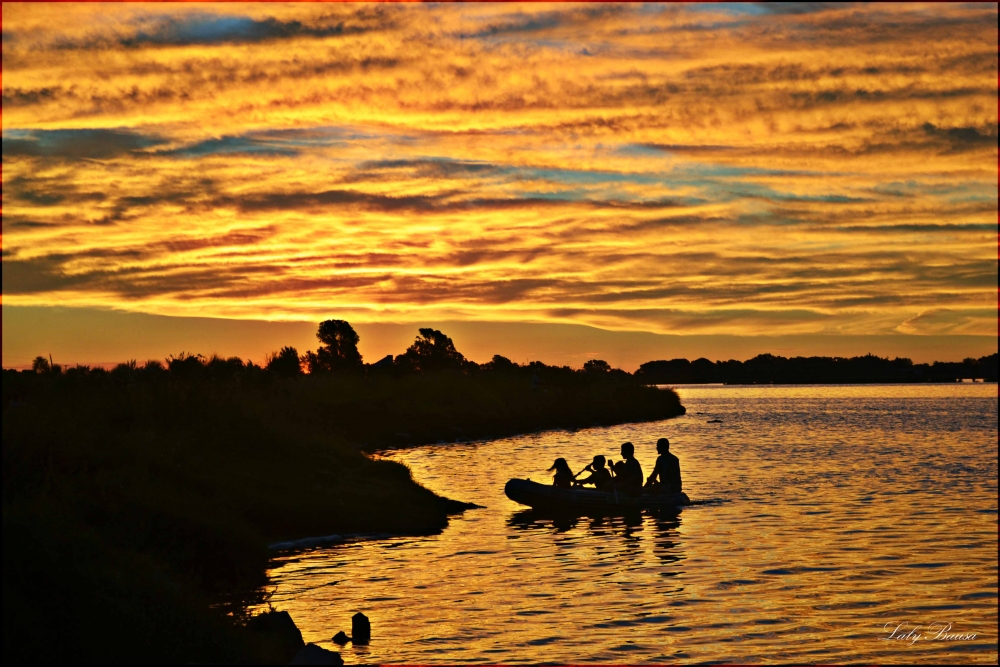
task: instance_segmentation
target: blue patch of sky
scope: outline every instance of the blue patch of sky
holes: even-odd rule
[[[202,12],[194,12],[182,17],[159,14],[147,15],[135,20],[136,32],[132,37],[122,40],[127,45],[152,44],[175,45],[200,44],[213,44],[223,42],[253,42],[304,35],[315,37],[323,37],[342,34],[344,25],[320,26],[309,26],[297,21],[284,22],[272,17],[258,19],[236,15],[220,15]]]
[[[534,178],[570,184],[596,184],[619,183],[654,184],[659,184],[663,182],[663,176],[656,174],[627,173],[592,170],[581,170],[546,168],[521,168],[516,171],[528,178]]]
[[[716,3],[686,3],[684,6],[687,11],[702,13],[722,13],[736,17],[750,17],[766,15],[770,13],[767,8],[757,3],[720,2]]]
[[[810,201],[832,203],[860,202],[866,200],[838,194],[803,196],[778,191],[749,179],[760,176],[789,175],[822,175],[817,173],[738,167],[701,163],[685,163],[665,172],[626,172],[549,168],[515,167],[437,157],[424,157],[423,160],[460,166],[473,164],[492,167],[491,171],[498,176],[514,182],[536,180],[568,186],[565,190],[541,193],[531,190],[521,190],[516,193],[521,197],[579,201],[586,200],[610,200],[630,202],[657,201],[648,199],[639,192],[621,187],[625,185],[654,186],[671,189],[692,188],[697,189],[698,195],[687,194],[667,195],[670,199],[684,205],[694,206],[710,202],[727,202],[749,197],[777,201]],[[480,178],[483,174],[470,172],[471,177]]]
[[[116,153],[141,150],[166,143],[167,140],[157,135],[140,133],[127,129],[100,129],[86,128],[82,129],[41,130],[37,129],[17,129],[3,130],[2,135],[4,141],[10,143],[6,147],[32,151],[38,155],[59,155],[83,157],[88,154],[106,156]]]
[[[35,140],[42,144],[54,144],[79,139],[128,138],[139,144],[149,146],[164,143],[164,139],[154,135],[145,135],[133,131],[127,128],[82,128],[80,129],[62,129],[52,130],[30,129],[6,129],[2,131],[2,137],[10,139]]]
[[[176,41],[188,43],[203,43],[208,44],[220,41],[250,37],[258,23],[249,17],[235,16],[217,16],[205,14],[197,14],[178,20],[174,20],[159,28],[151,35],[140,33],[135,37],[141,41],[144,37],[154,41]]]
[[[900,197],[909,197],[918,195],[939,197],[950,203],[966,203],[992,201],[996,202],[998,191],[996,185],[992,183],[973,181],[963,181],[955,183],[926,183],[910,180],[879,184],[873,187],[873,191],[879,194]]]
[[[249,154],[291,156],[313,149],[347,145],[353,141],[372,140],[375,135],[339,127],[317,127],[308,129],[268,130],[253,132],[241,135],[230,135],[204,140],[184,147],[162,151],[161,154],[185,157],[203,157],[213,155],[238,154]]]
[[[993,201],[994,205],[997,201],[997,192],[995,191],[991,194],[979,194],[971,193],[963,195],[950,196],[942,199],[951,204],[957,204],[980,203]]]
[[[541,180],[571,186],[598,186],[585,189],[576,188],[560,191],[555,198],[578,201],[583,200],[637,202],[650,201],[640,193],[619,187],[626,184],[668,186],[676,184],[668,175],[652,173],[628,173],[592,170],[581,170],[546,168],[522,168],[503,168],[503,173],[527,180]],[[686,205],[697,205],[705,202],[704,198],[685,196],[670,198]],[[524,196],[536,196],[535,193],[525,191]]]
[[[189,157],[202,157],[212,155],[239,154],[253,154],[291,156],[297,155],[300,151],[293,147],[283,146],[279,143],[275,142],[262,141],[248,137],[232,136],[228,136],[220,138],[202,141],[187,147],[161,152],[166,155]]]
[[[732,200],[750,197],[774,201],[791,201],[829,203],[859,203],[873,200],[869,198],[860,198],[837,194],[805,195],[777,191],[766,185],[749,181],[741,181],[737,183],[719,182],[714,184],[723,200]]]
[[[663,156],[665,152],[661,149],[641,144],[625,144],[614,148],[611,152],[617,154],[628,157],[636,156],[637,157]]]
[[[758,167],[739,167],[714,163],[687,161],[672,168],[670,173],[679,175],[686,174],[699,177],[722,178],[764,176],[829,176],[831,172],[819,172],[804,170],[771,169]]]
[[[577,190],[543,191],[519,190],[514,193],[519,199],[537,199],[555,201],[586,201],[592,193],[586,190],[575,189]]]

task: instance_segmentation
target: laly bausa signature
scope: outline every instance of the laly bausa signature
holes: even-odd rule
[[[889,633],[887,637],[880,637],[881,640],[890,641],[890,640],[905,641],[912,645],[917,642],[925,639],[935,641],[969,641],[977,639],[976,633],[952,632],[954,626],[949,622],[934,622],[926,626],[918,625],[912,625],[904,621],[899,623],[889,622],[884,625],[884,630]]]

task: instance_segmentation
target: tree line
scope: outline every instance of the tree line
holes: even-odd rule
[[[694,360],[680,359],[652,361],[641,365],[634,375],[651,384],[719,383],[738,384],[881,383],[938,382],[953,382],[965,379],[975,379],[996,382],[998,374],[998,354],[994,354],[976,359],[968,358],[961,362],[941,362],[914,364],[911,359],[898,357],[892,360],[871,354],[849,358],[837,357],[795,357],[789,358],[767,354],[762,354],[743,362],[735,360],[713,362],[704,358]]]
[[[621,379],[631,379],[632,375],[601,360],[588,360],[579,371],[566,366],[552,366],[536,361],[521,365],[501,355],[494,355],[488,363],[480,364],[468,359],[457,350],[451,337],[434,328],[420,328],[414,342],[401,355],[388,355],[373,363],[366,363],[358,349],[359,335],[346,320],[328,320],[320,323],[317,332],[318,348],[301,354],[294,346],[286,346],[265,356],[263,366],[237,357],[206,356],[183,352],[169,357],[163,362],[154,359],[141,364],[133,360],[119,364],[109,371],[103,368],[80,365],[64,368],[49,357],[39,356],[34,359],[30,372],[45,375],[67,375],[72,376],[109,374],[114,377],[153,376],[164,374],[183,379],[206,379],[256,375],[261,376],[292,377],[308,375],[356,375],[401,376],[447,371],[469,374],[521,371],[544,378],[584,375],[592,377],[606,376]]]
[[[319,324],[317,335],[320,346],[301,355],[295,347],[287,346],[267,355],[262,366],[240,358],[181,353],[167,358],[165,364],[153,359],[140,366],[135,360],[120,364],[110,371],[113,376],[169,374],[181,378],[219,378],[262,373],[279,377],[333,374],[370,374],[396,376],[439,371],[454,371],[470,374],[485,372],[525,372],[540,378],[579,373],[589,377],[613,376],[619,379],[632,378],[646,384],[724,383],[729,384],[798,383],[952,382],[968,378],[997,382],[999,357],[996,353],[976,359],[968,358],[961,362],[940,362],[915,364],[908,358],[889,359],[870,354],[856,357],[784,357],[764,353],[745,361],[731,360],[713,362],[703,357],[692,361],[682,358],[646,362],[633,374],[614,368],[603,359],[588,360],[580,370],[547,365],[538,361],[522,365],[498,354],[482,365],[470,360],[457,350],[452,339],[437,329],[420,328],[412,345],[403,354],[387,356],[373,363],[365,363],[358,349],[359,335],[346,320],[327,320]],[[33,362],[31,371],[41,374],[98,375],[109,371],[80,365],[65,369],[40,355]]]

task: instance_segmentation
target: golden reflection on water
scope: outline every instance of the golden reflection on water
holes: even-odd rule
[[[342,649],[347,662],[440,663],[481,662],[699,662],[717,660],[781,662],[997,662],[997,385],[952,385],[680,387],[688,415],[664,422],[543,433],[481,443],[430,446],[389,454],[409,465],[416,479],[441,494],[486,506],[455,518],[440,536],[362,541],[283,555],[275,561],[273,606],[290,611],[306,639],[337,650],[329,639],[360,609],[373,620],[372,645]],[[655,439],[667,435],[681,461],[687,494],[706,503],[673,515],[555,520],[540,517],[503,497],[503,485],[510,476],[546,480],[545,469],[560,455],[578,470],[596,453],[615,453],[619,443],[631,439],[647,474],[653,465]],[[927,635],[927,624],[951,622],[954,632],[976,633],[975,640],[939,641]],[[918,642],[886,639],[899,623],[924,626]]]

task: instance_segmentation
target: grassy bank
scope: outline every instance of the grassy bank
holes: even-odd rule
[[[343,532],[429,532],[443,529],[448,513],[462,510],[462,504],[440,498],[415,483],[403,465],[366,458],[358,449],[486,437],[540,429],[663,418],[682,412],[675,394],[643,387],[625,374],[590,374],[542,367],[471,373],[452,371],[417,374],[367,372],[291,377],[220,361],[215,366],[198,361],[166,369],[122,367],[113,372],[83,371],[32,373],[3,371],[4,660],[9,662],[190,661],[266,662],[281,659],[267,644],[239,625],[247,605],[262,600],[270,542]]]

